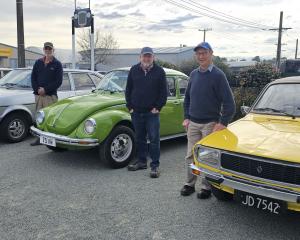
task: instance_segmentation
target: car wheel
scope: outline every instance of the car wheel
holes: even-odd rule
[[[14,143],[22,141],[28,134],[29,130],[29,127],[30,123],[26,115],[21,113],[12,113],[5,117],[0,126],[0,131],[3,139],[11,143]]]
[[[67,151],[67,149],[61,148],[60,147],[46,146],[46,147],[54,152],[62,152]]]
[[[233,195],[227,192],[221,190],[213,186],[212,187],[212,192],[213,194],[218,200],[223,201],[229,201],[233,200]]]
[[[127,166],[134,156],[135,152],[135,144],[134,133],[132,129],[126,126],[118,126],[113,129],[111,133],[104,142],[100,145],[99,150],[101,160],[102,159],[113,168],[121,168]]]

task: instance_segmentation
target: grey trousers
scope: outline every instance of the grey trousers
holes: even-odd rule
[[[190,121],[190,123],[188,127],[187,134],[188,142],[186,159],[187,169],[187,180],[186,185],[194,187],[196,183],[197,179],[197,176],[193,175],[191,170],[189,166],[189,164],[193,163],[193,148],[194,146],[197,142],[211,133],[216,123],[215,122],[211,122],[206,124],[200,124]],[[211,190],[211,187],[207,181],[207,180],[202,177],[201,178],[201,189]]]

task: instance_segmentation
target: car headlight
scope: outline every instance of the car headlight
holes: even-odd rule
[[[198,162],[205,164],[210,166],[219,168],[220,166],[220,158],[221,154],[220,150],[204,147],[200,145],[197,145],[195,148],[195,155]]]
[[[91,134],[95,131],[96,127],[96,121],[94,119],[90,118],[91,119],[87,119],[84,124],[84,129],[87,134]]]
[[[36,122],[39,124],[43,123],[45,116],[44,111],[40,110],[42,111],[38,111],[36,114]]]

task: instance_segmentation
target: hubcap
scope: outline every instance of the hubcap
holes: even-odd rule
[[[10,136],[10,137],[15,139],[19,138],[24,134],[25,130],[25,126],[23,121],[19,119],[13,119],[15,120],[11,121],[8,127],[8,132]]]
[[[130,136],[126,134],[121,134],[117,136],[116,136],[112,142],[111,147],[111,155],[113,159],[117,162],[122,162],[126,160],[130,155],[132,151],[133,145],[133,144],[132,140]]]

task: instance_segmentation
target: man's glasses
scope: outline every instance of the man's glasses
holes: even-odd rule
[[[52,50],[52,48],[50,47],[46,47],[43,49],[48,50]]]

